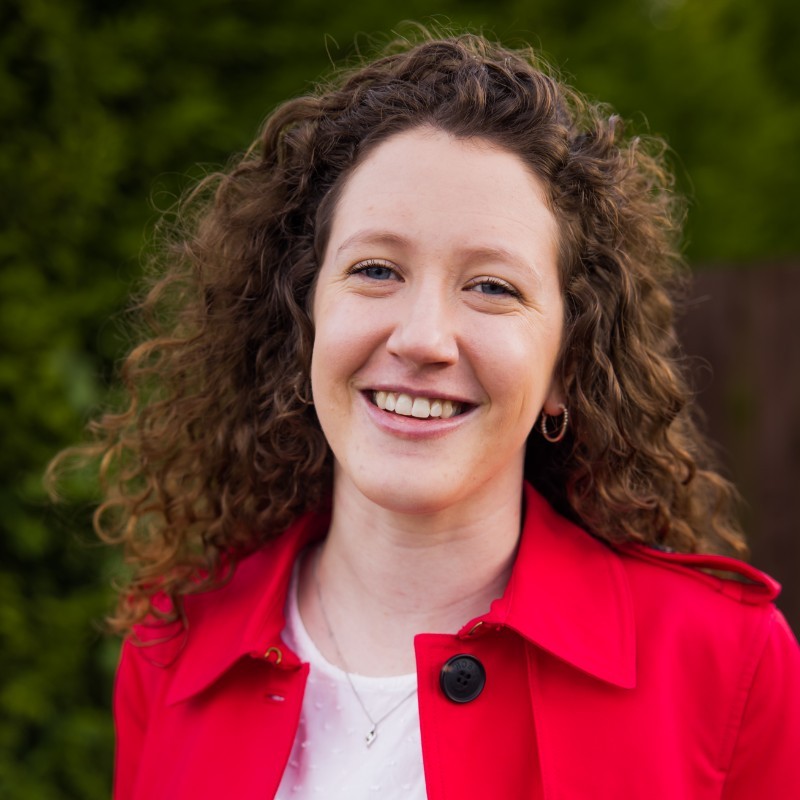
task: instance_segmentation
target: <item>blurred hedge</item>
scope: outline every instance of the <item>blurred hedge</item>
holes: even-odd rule
[[[214,1],[7,0],[0,9],[0,180],[4,226],[0,239],[0,471],[0,520],[0,795],[4,798],[98,798],[107,796],[113,743],[108,707],[117,644],[100,636],[97,625],[110,601],[109,581],[116,570],[114,557],[92,543],[90,528],[92,486],[78,481],[60,511],[48,508],[40,484],[43,466],[57,450],[75,439],[106,398],[114,367],[126,347],[121,316],[155,218],[201,170],[196,162],[219,164],[248,144],[263,117],[278,100],[303,91],[333,60],[339,63],[370,44],[364,32],[389,31],[401,18],[421,18],[432,10],[427,3],[403,0],[389,6],[298,0],[293,3]],[[800,253],[796,210],[800,117],[795,78],[800,69],[795,5],[788,0],[753,3],[743,0],[617,0],[613,2],[450,2],[435,6],[458,26],[482,27],[510,44],[538,44],[586,91],[608,101],[668,137],[680,156],[679,171],[694,197],[689,254],[694,260],[748,262]]]

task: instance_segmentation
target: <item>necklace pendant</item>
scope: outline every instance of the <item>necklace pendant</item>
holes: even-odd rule
[[[365,740],[367,747],[370,747],[375,740],[377,736],[377,727],[373,727],[368,733],[365,738]]]

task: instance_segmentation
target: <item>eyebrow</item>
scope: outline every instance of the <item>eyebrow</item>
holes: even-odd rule
[[[337,250],[337,256],[343,252],[356,246],[367,244],[368,245],[385,245],[392,246],[404,249],[410,249],[411,245],[410,241],[404,236],[387,231],[373,230],[359,231],[348,237],[340,246]]]

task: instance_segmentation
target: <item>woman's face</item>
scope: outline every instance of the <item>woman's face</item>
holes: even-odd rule
[[[543,187],[517,156],[479,139],[459,140],[433,128],[418,128],[391,137],[371,152],[347,180],[334,214],[330,236],[316,285],[313,306],[315,334],[311,373],[314,401],[319,419],[335,458],[336,489],[356,490],[383,507],[404,513],[434,513],[469,498],[518,497],[526,439],[542,408],[555,415],[562,395],[553,375],[562,335],[563,308],[557,264],[557,223],[545,203]]]

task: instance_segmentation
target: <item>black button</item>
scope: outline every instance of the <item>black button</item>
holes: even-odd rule
[[[486,676],[484,667],[475,657],[465,654],[460,654],[449,659],[442,668],[440,675],[440,685],[447,698],[456,703],[467,703],[478,697],[485,686]]]

